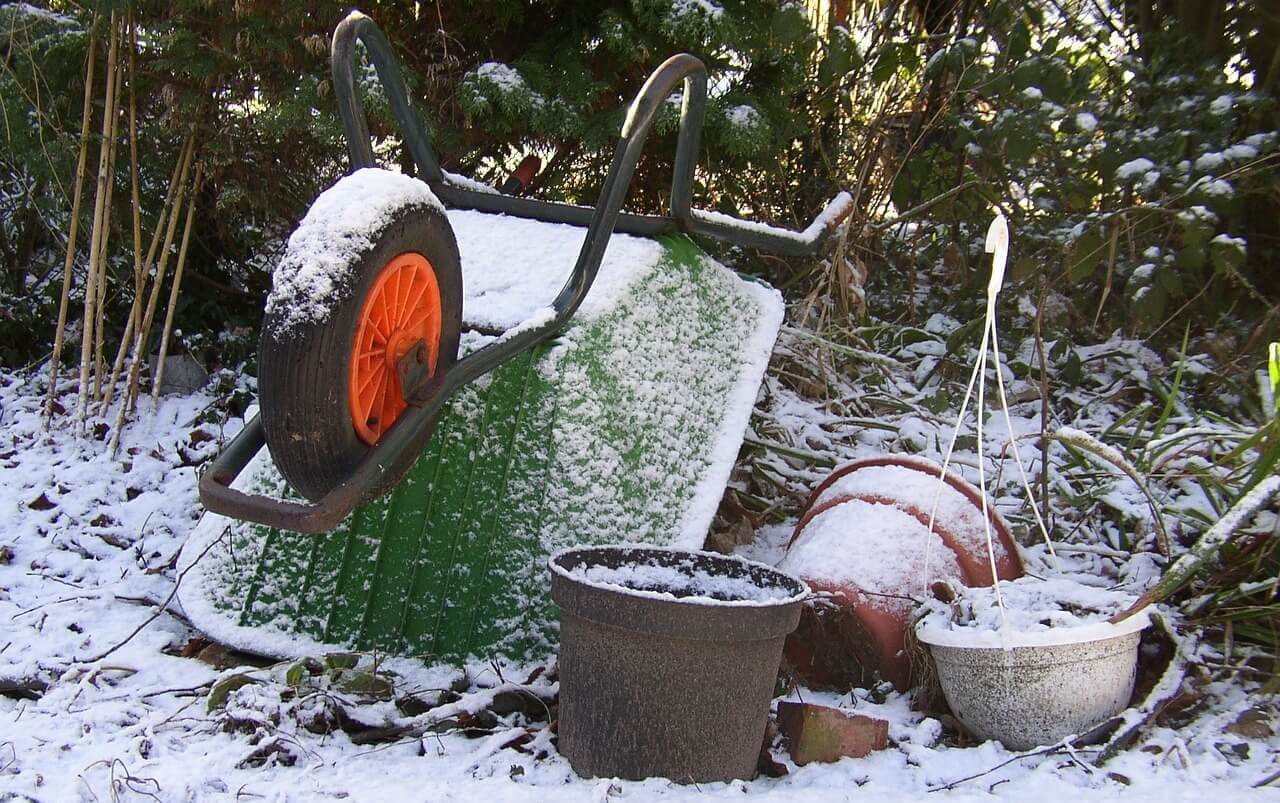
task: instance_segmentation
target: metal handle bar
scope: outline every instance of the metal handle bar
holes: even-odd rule
[[[331,58],[335,95],[354,169],[375,165],[366,116],[355,83],[356,43],[363,43],[389,101],[408,150],[423,179],[449,207],[504,213],[545,221],[586,226],[595,218],[591,209],[572,205],[477,191],[454,185],[443,171],[409,99],[401,72],[388,41],[372,19],[354,10],[335,28]],[[740,245],[797,257],[815,254],[834,227],[852,210],[852,198],[843,193],[831,202],[803,232],[786,231],[712,214],[692,209],[693,178],[705,119],[707,74],[702,62],[686,54],[672,59],[690,59],[694,66],[686,74],[668,216],[622,213],[616,216],[615,231],[646,236],[678,232],[707,236]],[[653,104],[647,111],[650,120],[667,95],[654,100],[646,95],[655,78],[672,63],[671,58],[654,73],[632,105],[623,132],[624,139],[638,105]]]
[[[553,302],[551,316],[543,322],[518,326],[434,377],[413,392],[409,409],[394,423],[381,442],[364,456],[350,477],[313,504],[285,501],[235,490],[229,486],[265,441],[260,420],[255,417],[216,460],[200,481],[201,498],[208,509],[239,518],[302,532],[325,532],[338,524],[361,500],[368,488],[379,487],[389,467],[399,464],[422,445],[418,433],[454,392],[516,355],[553,336],[577,310],[597,274],[644,144],[661,104],[683,81],[686,114],[699,88],[705,90],[705,69],[699,60],[686,54],[667,59],[649,78],[628,111],[614,157],[572,273]],[[683,138],[676,162],[690,172],[697,141]]]

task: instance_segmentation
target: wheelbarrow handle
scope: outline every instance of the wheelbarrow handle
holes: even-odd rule
[[[211,511],[296,532],[322,533],[333,529],[376,488],[385,487],[389,466],[405,465],[404,458],[421,449],[430,430],[427,424],[453,393],[511,358],[555,336],[575,313],[596,278],[610,239],[622,219],[648,233],[656,233],[653,216],[626,216],[621,211],[644,144],[662,105],[679,88],[684,88],[671,200],[671,228],[787,253],[807,253],[815,249],[841,215],[847,214],[852,202],[838,198],[805,233],[788,232],[691,209],[692,182],[705,112],[707,73],[702,61],[686,53],[670,57],[652,73],[628,109],[609,171],[594,210],[449,187],[411,105],[388,41],[371,19],[354,10],[337,27],[331,49],[336,94],[354,168],[374,166],[367,125],[355,88],[354,69],[357,42],[363,42],[383,85],[413,158],[426,182],[446,201],[480,200],[466,205],[488,211],[511,212],[546,220],[580,223],[587,214],[587,232],[571,274],[546,312],[512,329],[407,394],[411,404],[377,444],[365,454],[349,478],[314,503],[285,500],[235,489],[231,485],[266,442],[262,422],[255,416],[201,477],[199,487],[202,503]]]
[[[684,53],[667,60],[650,77],[630,107],[622,133],[624,143],[630,139],[642,143],[657,112],[682,80],[684,86],[668,216],[642,215],[617,211],[612,214],[612,230],[651,237],[675,232],[712,237],[738,245],[794,256],[816,255],[826,238],[853,208],[852,197],[842,192],[802,231],[791,231],[692,208],[693,181],[706,113],[707,71],[701,60]],[[362,43],[373,65],[419,175],[442,201],[451,207],[506,214],[589,227],[601,210],[466,188],[453,181],[443,170],[408,96],[403,77],[388,40],[371,18],[358,11],[351,11],[335,29],[330,53],[336,101],[350,152],[352,168],[374,167],[375,160],[366,118],[356,85],[357,43]],[[620,204],[630,183],[630,171],[621,183]]]
[[[428,393],[425,401],[408,407],[373,449],[367,452],[347,479],[314,502],[288,500],[237,489],[231,486],[265,444],[265,434],[260,416],[254,416],[223,450],[201,477],[199,483],[200,500],[207,510],[235,518],[302,533],[326,533],[338,526],[356,506],[370,497],[370,489],[383,487],[390,466],[403,464],[402,457],[420,451],[430,433],[425,426],[457,388],[465,383],[462,372],[452,371],[427,382]]]

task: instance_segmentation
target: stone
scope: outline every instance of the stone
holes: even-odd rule
[[[799,766],[814,762],[834,762],[846,757],[863,757],[875,750],[885,749],[888,743],[888,721],[851,713],[830,707],[805,703],[781,702],[778,706],[778,721],[781,732],[787,739],[791,757]]]

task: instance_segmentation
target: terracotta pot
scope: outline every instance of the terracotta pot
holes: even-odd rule
[[[904,646],[913,606],[907,597],[924,593],[924,568],[899,575],[912,581],[896,588],[883,587],[885,565],[917,566],[926,540],[939,476],[944,480],[932,529],[939,543],[935,562],[929,566],[930,580],[951,578],[967,586],[990,585],[994,578],[1013,579],[1024,573],[1017,546],[993,505],[987,506],[995,560],[988,556],[980,492],[961,478],[922,458],[885,456],[854,461],[835,470],[812,493],[788,545],[788,555],[779,566],[795,571],[826,599],[807,605],[796,632],[787,640],[785,652],[788,669],[809,686],[844,690],[885,678],[902,691],[912,686],[912,667]],[[837,544],[827,534],[823,543],[833,551],[824,577],[798,567],[807,561],[790,560],[794,551],[810,549],[814,523],[843,513],[849,522]],[[866,529],[883,523],[886,509],[897,511],[898,540],[886,543],[881,534]]]

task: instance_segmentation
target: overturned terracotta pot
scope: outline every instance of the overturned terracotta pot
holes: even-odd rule
[[[912,669],[906,649],[906,635],[914,603],[934,581],[945,580],[966,585],[989,585],[994,578],[1012,579],[1023,575],[1022,561],[1007,525],[989,502],[988,509],[993,548],[988,552],[981,492],[965,480],[922,458],[885,456],[854,461],[837,469],[812,492],[779,567],[803,577],[819,596],[802,614],[800,625],[786,642],[786,664],[795,677],[811,687],[843,689],[868,686],[879,679],[891,681],[900,691],[912,686]],[[930,533],[930,516],[936,498],[936,509]]]

